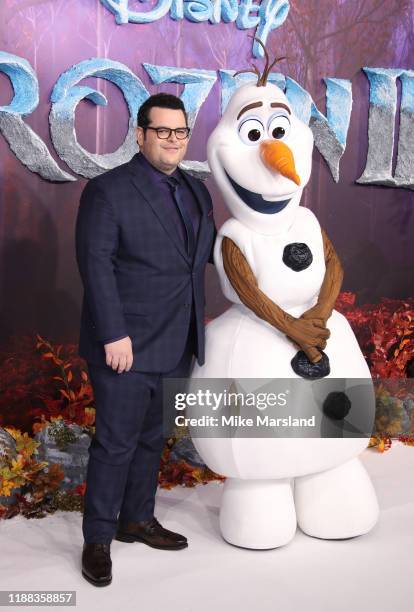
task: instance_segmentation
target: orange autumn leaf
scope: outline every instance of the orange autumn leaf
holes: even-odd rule
[[[46,421],[42,421],[44,422],[37,422],[33,423],[32,428],[34,434],[35,434],[41,431],[47,427],[49,423]]]
[[[86,407],[84,410],[85,414],[84,419],[84,425],[93,425],[95,421],[95,409],[91,407]]]

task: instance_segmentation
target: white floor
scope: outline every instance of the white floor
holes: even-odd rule
[[[179,551],[160,551],[141,544],[112,543],[113,579],[111,586],[96,588],[85,581],[79,572],[82,541],[80,513],[57,513],[46,518],[26,520],[20,517],[0,522],[0,590],[75,590],[77,594],[77,610],[94,612],[133,610],[145,612],[255,612],[268,611],[367,612],[404,611],[411,608],[414,594],[414,449],[395,442],[390,451],[381,454],[374,450],[366,450],[361,457],[371,476],[378,495],[381,512],[380,521],[370,534],[355,539],[340,541],[324,541],[306,536],[299,529],[293,541],[285,547],[267,551],[250,551],[232,546],[223,541],[218,530],[218,511],[222,485],[213,483],[191,489],[178,487],[170,491],[158,491],[156,515],[166,527],[183,533],[189,538],[189,548]]]

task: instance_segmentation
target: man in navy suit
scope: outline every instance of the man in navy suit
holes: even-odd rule
[[[216,231],[213,218],[211,197],[203,183],[178,167],[186,152],[189,134],[185,109],[180,98],[162,93],[150,97],[139,109],[137,135],[140,151],[130,161],[89,181],[82,193],[76,224],[76,256],[84,288],[79,345],[79,353],[87,362],[96,405],[96,430],[90,446],[83,523],[82,573],[87,580],[97,586],[109,584],[112,580],[110,546],[113,537],[124,542],[143,542],[153,547],[171,550],[182,549],[188,545],[186,537],[163,528],[154,516],[154,503],[164,436],[162,420],[162,377],[188,377],[194,355],[200,364],[204,364],[204,275],[207,262],[211,262]]]

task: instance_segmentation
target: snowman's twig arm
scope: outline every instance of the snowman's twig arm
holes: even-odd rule
[[[342,285],[343,277],[343,269],[340,261],[329,238],[323,229],[321,229],[322,233],[326,270],[323,282],[321,287],[316,305],[301,315],[306,319],[321,319],[325,325],[331,314]]]
[[[284,333],[303,350],[311,361],[316,362],[320,360],[321,355],[317,347],[323,349],[326,345],[326,340],[331,333],[320,322],[312,320],[297,319],[286,312],[270,299],[259,287],[256,279],[247,260],[236,244],[229,237],[224,237],[222,243],[222,252],[224,269],[231,284],[242,302],[260,318],[266,321],[280,331]]]

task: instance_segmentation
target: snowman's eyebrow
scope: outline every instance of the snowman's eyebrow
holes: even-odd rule
[[[253,103],[249,104],[241,109],[237,117],[237,121],[241,116],[242,114],[251,109],[263,106],[263,103],[261,102],[255,102],[257,103]]]
[[[272,107],[280,107],[285,109],[290,115],[291,113],[291,111],[288,106],[282,103],[274,102],[273,102],[269,105]]]
[[[252,103],[247,105],[241,109],[237,117],[237,121],[241,116],[242,114],[253,108],[257,108],[263,106],[263,103],[259,101],[259,102]],[[277,107],[285,109],[291,115],[291,111],[288,106],[282,103],[277,102],[273,102],[269,105],[273,108]]]

